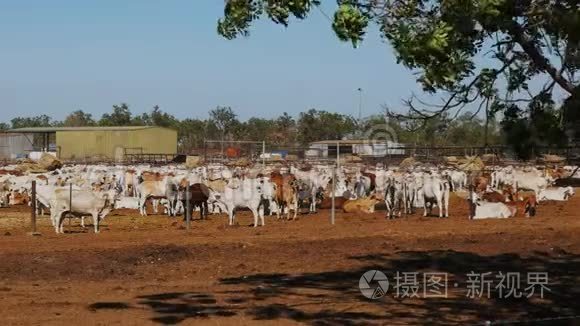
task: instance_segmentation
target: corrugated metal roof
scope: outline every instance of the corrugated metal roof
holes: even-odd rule
[[[156,126],[122,126],[100,127],[88,127],[38,127],[20,128],[7,130],[7,132],[24,133],[39,133],[69,131],[124,131],[139,130],[146,129],[157,128],[170,129]]]

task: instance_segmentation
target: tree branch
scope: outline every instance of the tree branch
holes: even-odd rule
[[[575,86],[569,81],[562,76],[561,72],[556,69],[540,51],[536,46],[532,39],[526,34],[524,29],[516,21],[512,21],[508,28],[508,31],[513,38],[522,48],[536,66],[541,70],[546,71],[558,85],[571,94],[574,92]]]

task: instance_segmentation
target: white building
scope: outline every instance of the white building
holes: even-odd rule
[[[355,155],[362,157],[383,157],[389,155],[405,155],[405,147],[403,144],[391,141],[356,140],[325,140],[310,143],[310,150],[306,150],[306,157],[335,157],[337,152],[337,148],[338,146],[340,155],[348,154]]]

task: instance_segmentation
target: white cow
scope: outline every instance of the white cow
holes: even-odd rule
[[[275,193],[275,185],[266,177],[240,180],[236,178],[232,179],[230,183],[224,188],[224,193],[219,195],[216,199],[224,205],[228,214],[229,220],[229,225],[234,225],[235,213],[236,208],[245,207],[249,208],[253,215],[254,219],[254,227],[258,227],[258,217],[260,218],[262,226],[265,226],[263,209],[260,209],[263,204],[263,201],[268,201],[272,199]]]
[[[528,172],[515,171],[513,174],[513,185],[514,189],[520,190],[521,189],[534,191],[536,196],[539,198],[540,191],[547,188],[550,182],[547,178],[540,175],[536,171]]]
[[[63,191],[70,191],[71,187],[70,185],[61,187],[61,186],[37,184],[36,189],[37,213],[40,215],[44,215],[44,209],[51,209],[51,200],[56,190]],[[77,190],[81,190],[81,188],[75,185],[72,185],[72,189],[73,191]]]
[[[387,209],[387,217],[390,219],[394,218],[395,214],[401,217],[402,212],[407,209],[407,201],[405,185],[401,177],[394,178],[390,178],[387,182],[385,197],[385,202]]]
[[[146,207],[146,203],[149,198],[153,198],[153,206],[155,215],[158,211],[158,205],[159,199],[166,198],[166,193],[168,185],[168,179],[167,177],[160,181],[144,181],[137,186],[137,191],[139,202],[139,211],[142,216],[147,216]]]
[[[429,175],[424,175],[423,180],[423,186],[422,188],[424,204],[424,216],[428,215],[427,205],[430,204],[429,209],[429,214],[432,209],[433,204],[437,204],[439,211],[439,216],[440,218],[444,216],[447,217],[449,216],[448,209],[449,211],[449,199],[450,193],[452,186],[450,181],[446,180],[439,176],[434,174]],[[443,210],[446,212],[443,215]]]
[[[135,209],[135,210],[139,209],[139,201],[137,197],[121,196],[118,201],[115,202],[115,209]]]
[[[99,232],[99,223],[110,211],[114,209],[114,205],[117,198],[116,191],[112,190],[102,193],[85,190],[73,190],[72,195],[72,201],[70,201],[70,194],[69,190],[57,189],[51,199],[51,217],[56,233],[64,233],[63,228],[64,213],[68,212],[74,215],[85,216],[92,216],[95,234]],[[70,205],[72,202],[72,208]]]
[[[316,199],[319,189],[325,190],[331,180],[331,176],[321,172],[318,172],[313,169],[309,171],[301,171],[292,166],[291,166],[290,170],[293,175],[300,181],[304,183],[310,190],[310,194],[311,198],[310,203],[310,212],[315,214],[316,210]]]
[[[507,206],[506,204],[499,202],[492,203],[490,202],[482,202],[479,197],[473,190],[470,194],[470,198],[469,202],[470,206],[470,213],[469,218],[472,219],[502,218],[508,218],[512,217],[516,214],[517,208],[512,206]]]
[[[449,175],[454,186],[454,189],[458,189],[461,190],[465,189],[465,188],[467,184],[467,175],[465,172],[461,171],[454,170],[449,172]]]
[[[569,186],[567,187],[561,187],[553,189],[545,189],[541,190],[538,197],[538,201],[548,200],[557,201],[567,201],[571,196],[575,195],[574,187]]]

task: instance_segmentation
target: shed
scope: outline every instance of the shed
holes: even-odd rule
[[[389,155],[403,155],[405,152],[405,145],[391,141],[380,141],[369,139],[371,140],[327,140],[312,142],[310,145],[311,154],[318,154],[312,156],[332,157],[336,157],[337,149],[338,147],[339,154],[355,154],[360,156],[373,157],[383,157]]]
[[[14,159],[22,157],[26,157],[29,152],[33,151],[33,145],[31,141],[33,134],[28,134],[14,133],[2,132],[0,135],[0,159]]]
[[[39,127],[14,129],[7,131],[12,134],[31,135],[30,143],[34,145],[35,150],[56,152],[58,158],[65,160],[105,159],[118,161],[124,158],[125,154],[177,154],[177,131],[172,129],[154,126],[119,126],[117,127]]]

